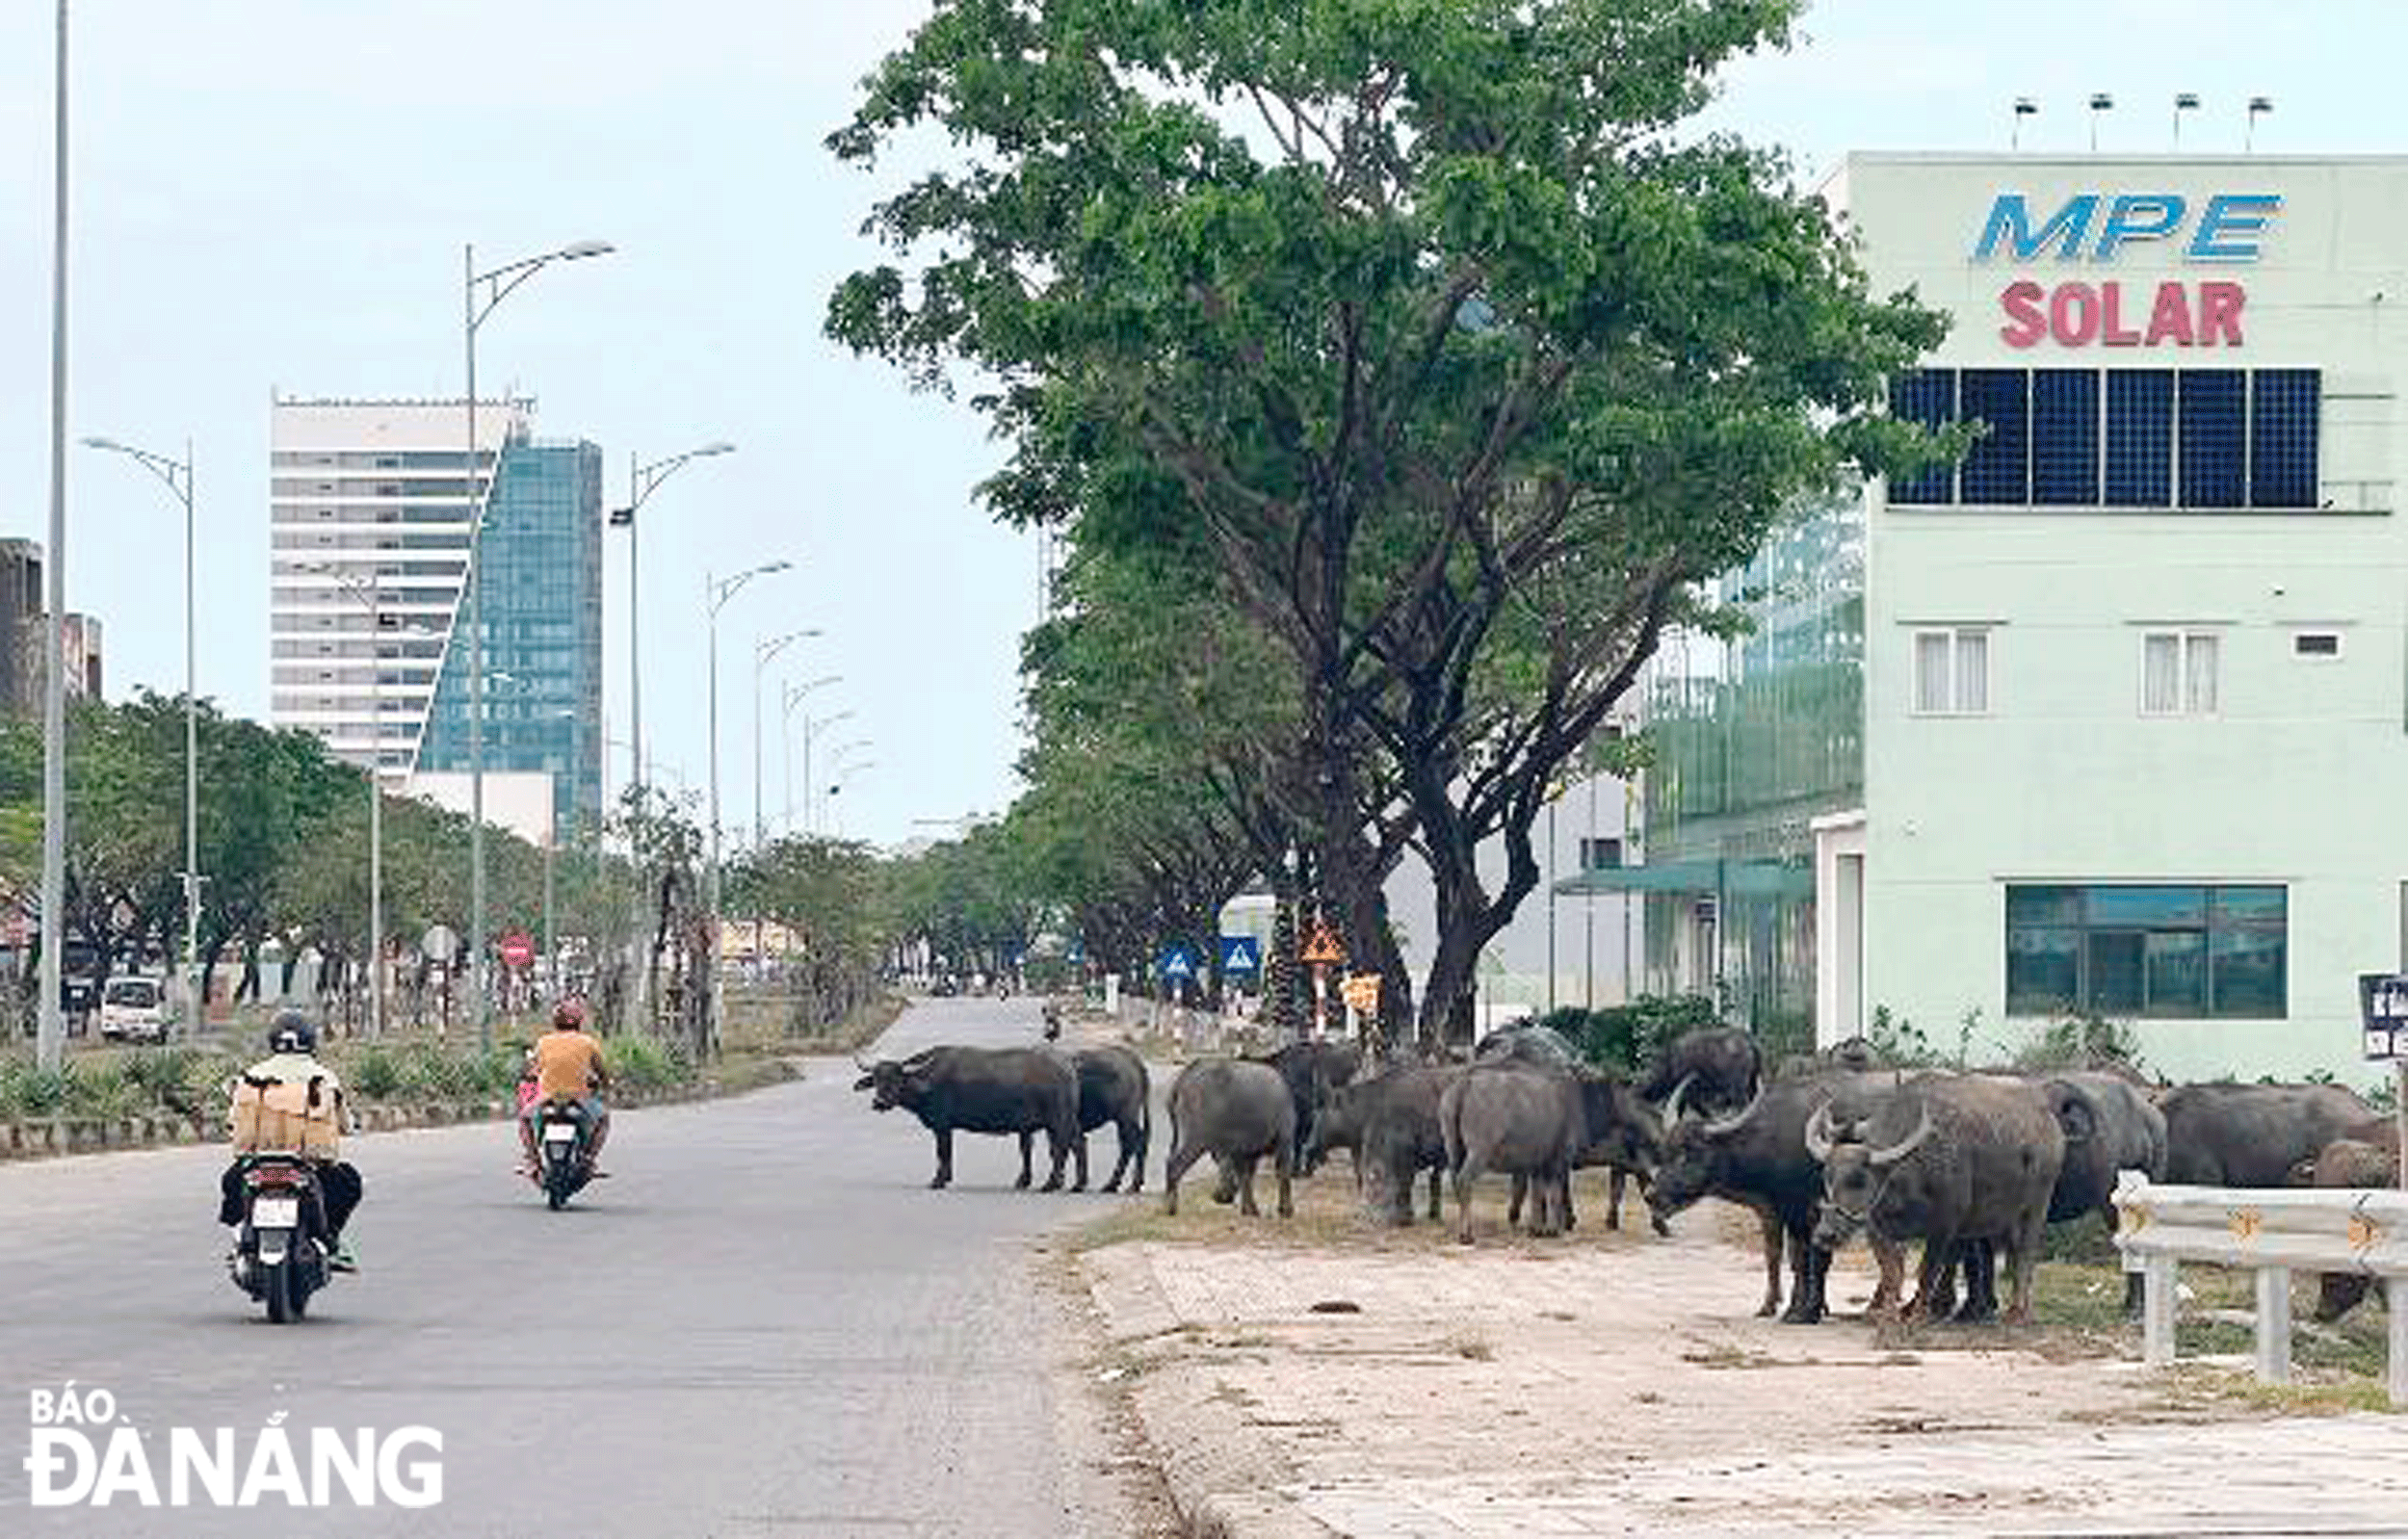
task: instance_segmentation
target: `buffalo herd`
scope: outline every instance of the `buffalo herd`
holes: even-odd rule
[[[1996,1262],[2007,1265],[2006,1318],[2028,1319],[2034,1268],[2046,1225],[2099,1213],[2113,1230],[2112,1191],[2124,1169],[2177,1183],[2238,1187],[2389,1185],[2398,1159],[2392,1121],[2341,1086],[2218,1083],[2157,1087],[2121,1067],[2034,1073],[1889,1068],[1862,1038],[1765,1068],[1752,1036],[1730,1027],[1692,1030],[1671,1041],[1635,1081],[1588,1065],[1557,1032],[1526,1024],[1490,1034],[1467,1063],[1370,1063],[1349,1044],[1306,1040],[1260,1056],[1213,1056],[1186,1063],[1169,1082],[1163,1206],[1175,1214],[1182,1178],[1209,1156],[1218,1175],[1214,1196],[1256,1214],[1255,1176],[1268,1161],[1281,1217],[1293,1213],[1292,1183],[1345,1149],[1367,1203],[1394,1225],[1413,1223],[1419,1183],[1427,1176],[1427,1217],[1442,1217],[1442,1183],[1453,1190],[1458,1239],[1472,1241],[1474,1193],[1483,1174],[1510,1178],[1508,1223],[1547,1237],[1574,1227],[1573,1172],[1590,1166],[1610,1172],[1606,1227],[1619,1228],[1625,1182],[1636,1182],[1657,1233],[1703,1197],[1717,1197],[1754,1212],[1762,1227],[1765,1316],[1812,1324],[1826,1315],[1825,1280],[1832,1252],[1861,1234],[1877,1261],[1874,1312],[1975,1320],[1999,1313]],[[1032,1185],[1034,1139],[1045,1136],[1051,1170],[1040,1190],[1086,1189],[1088,1133],[1113,1125],[1118,1158],[1102,1189],[1141,1191],[1151,1138],[1152,1088],[1146,1063],[1125,1046],[1061,1049],[1049,1042],[1026,1048],[940,1047],[861,1067],[876,1110],[907,1109],[935,1138],[935,1187],[949,1185],[955,1131],[1017,1136],[1022,1188]],[[2317,1317],[2331,1320],[2364,1296],[2360,1280],[2325,1278]],[[1907,1247],[1922,1241],[1914,1290],[1906,1290]]]

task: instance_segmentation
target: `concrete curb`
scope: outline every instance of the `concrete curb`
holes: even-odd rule
[[[65,1117],[0,1123],[0,1162],[221,1141],[224,1137],[222,1113],[195,1114],[151,1113],[115,1118]],[[486,1101],[364,1104],[353,1109],[354,1136],[459,1124],[507,1121],[514,1116],[514,1101],[496,1099]],[[799,1079],[802,1071],[790,1060],[775,1059],[780,1071],[759,1081],[731,1085],[711,1076],[687,1084],[613,1096],[614,1109],[632,1109],[720,1098]]]

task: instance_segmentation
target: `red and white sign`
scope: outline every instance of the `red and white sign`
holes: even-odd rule
[[[535,946],[532,938],[525,931],[512,931],[502,937],[499,947],[499,954],[504,963],[513,968],[525,968],[531,964],[535,955]]]

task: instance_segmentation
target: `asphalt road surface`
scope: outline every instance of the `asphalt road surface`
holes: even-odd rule
[[[871,1114],[844,1060],[827,1060],[800,1082],[732,1100],[617,1114],[605,1165],[614,1172],[557,1215],[514,1173],[514,1134],[498,1124],[353,1139],[368,1194],[352,1230],[365,1269],[314,1297],[306,1322],[276,1328],[224,1276],[225,1232],[213,1222],[220,1151],[178,1148],[0,1167],[0,1533],[92,1536],[260,1533],[640,1536],[910,1534],[1045,1535],[1123,1532],[1081,1465],[1086,1409],[1057,1385],[1063,1336],[1031,1284],[1020,1240],[1128,1199],[1014,1193],[1011,1140],[961,1137],[953,1190],[928,1192],[932,1141],[907,1113]],[[406,1426],[440,1432],[441,1504],[357,1506],[336,1478],[330,1506],[300,1523],[273,1488],[263,1510],[169,1508],[172,1428],[231,1428],[246,1470],[278,1412],[307,1481],[311,1428],[376,1432],[380,1450]],[[33,1391],[104,1388],[143,1438],[163,1505],[31,1507]],[[940,1001],[910,1009],[879,1049],[895,1054],[935,1042],[1035,1042],[1035,1002]],[[430,1453],[399,1448],[399,1480]]]

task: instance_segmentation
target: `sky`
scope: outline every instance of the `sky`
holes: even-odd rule
[[[458,396],[461,246],[496,263],[587,238],[612,241],[615,254],[541,273],[482,328],[480,383],[533,394],[540,434],[590,438],[606,451],[608,502],[624,501],[628,453],[651,459],[723,438],[739,453],[690,466],[646,505],[643,562],[645,739],[667,780],[707,782],[705,573],[786,559],[794,569],[754,583],[720,614],[721,785],[730,826],[751,816],[753,644],[798,627],[824,633],[787,650],[766,674],[764,801],[773,824],[785,800],[776,692],[783,681],[842,674],[813,700],[855,715],[829,736],[869,740],[841,805],[844,832],[894,843],[1009,802],[1018,740],[1017,639],[1039,607],[1035,542],[989,522],[971,491],[1002,456],[967,405],[912,393],[892,370],[847,355],[819,335],[829,288],[877,254],[857,231],[885,180],[835,164],[820,141],[849,114],[860,76],[928,11],[926,0],[114,0],[74,11],[69,436],[99,434],[170,451],[195,441],[199,497],[200,690],[239,715],[267,715],[267,440],[271,396]],[[2408,50],[2408,7],[2392,0],[2030,0],[1985,8],[1903,0],[1820,0],[1793,51],[1741,62],[1706,120],[1789,150],[1809,178],[1851,149],[2004,150],[2015,96],[2038,100],[2024,148],[2078,151],[2089,143],[2091,91],[2113,92],[2102,151],[2168,150],[2173,93],[2199,91],[2184,149],[2239,150],[2249,96],[2273,97],[2257,147],[2267,153],[2408,153],[2392,76]],[[47,512],[52,6],[17,0],[0,21],[0,535],[42,538]],[[102,617],[111,692],[183,685],[181,543],[176,505],[131,463],[79,450],[68,462],[68,606]],[[613,737],[626,735],[625,538],[606,535],[606,713]]]

